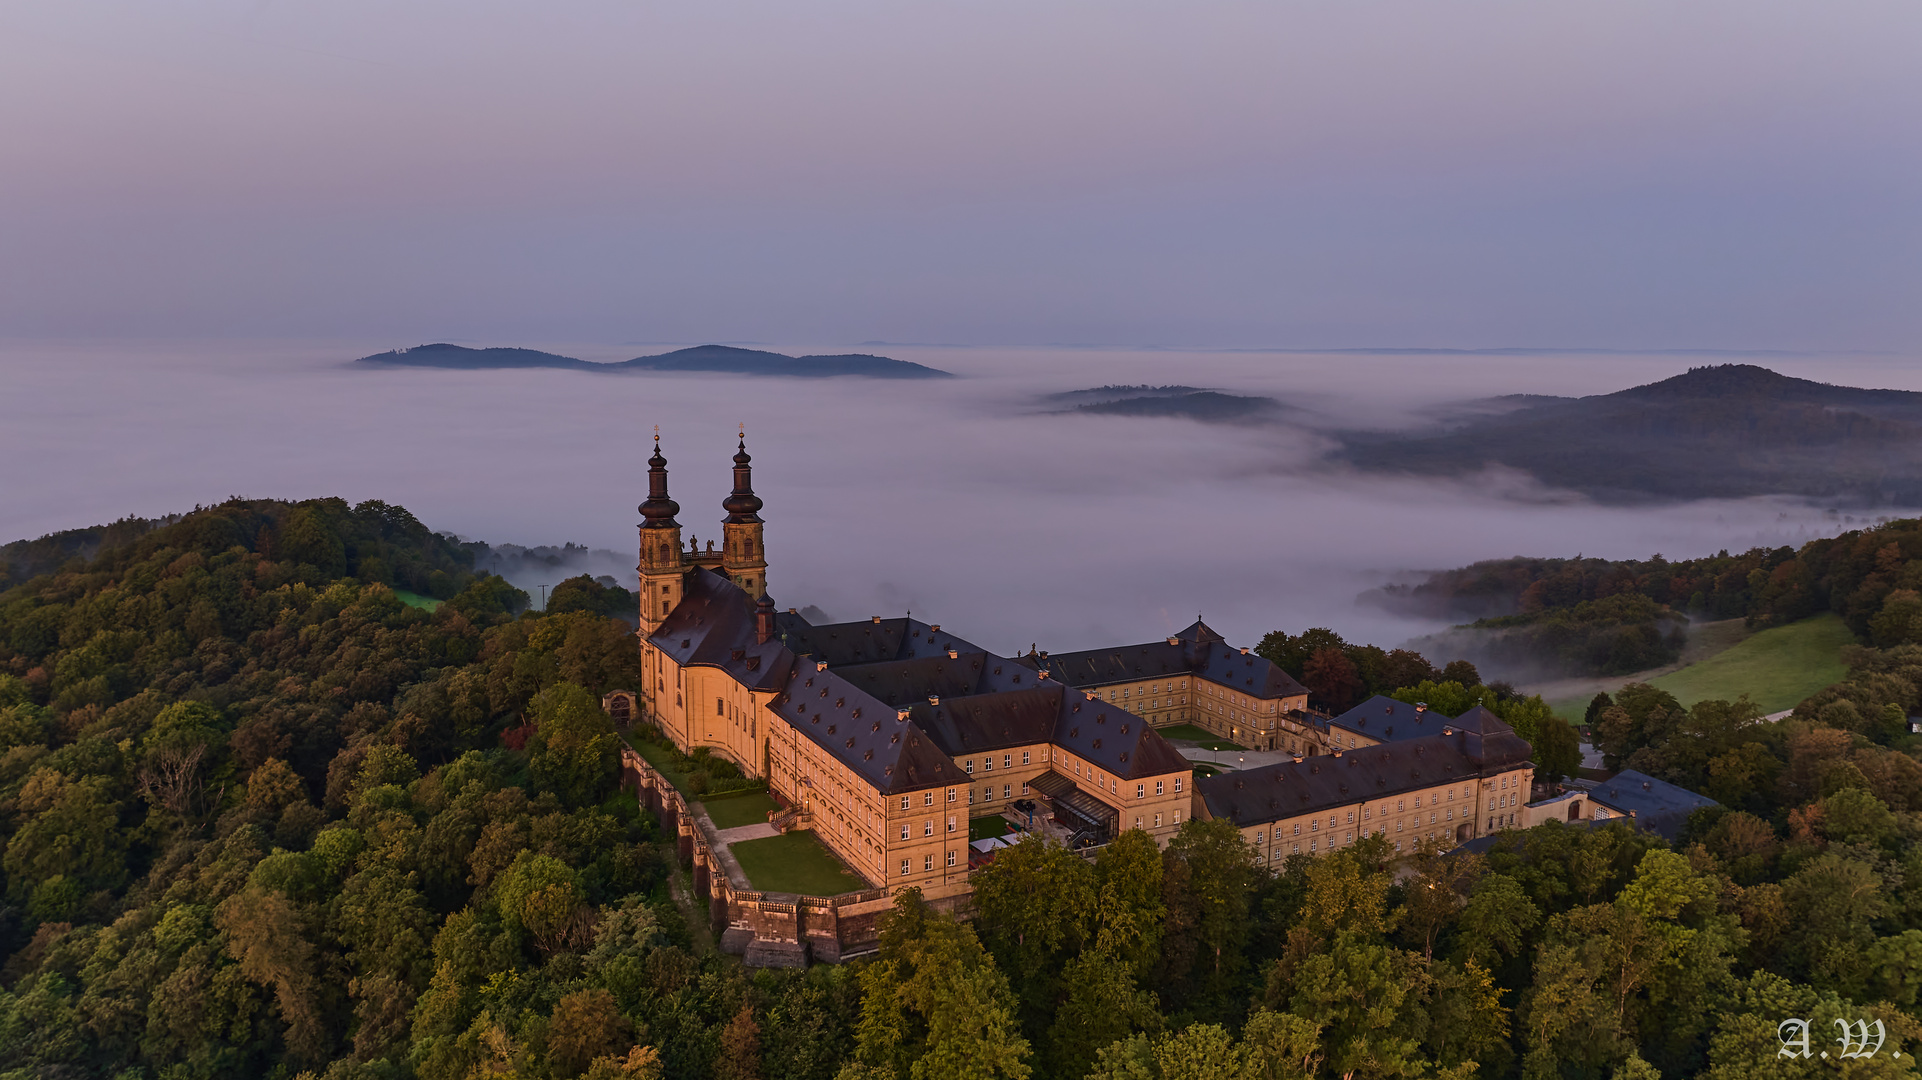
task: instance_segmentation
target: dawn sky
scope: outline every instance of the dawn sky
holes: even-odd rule
[[[813,3],[110,3],[77,0],[0,9],[0,336],[291,336],[513,342],[525,340],[1184,344],[1198,346],[1536,346],[1911,350],[1922,337],[1922,7],[1911,3]]]

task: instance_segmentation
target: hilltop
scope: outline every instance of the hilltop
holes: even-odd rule
[[[1273,398],[1230,394],[1215,390],[1183,385],[1111,385],[1101,387],[1050,394],[1043,398],[1044,402],[1071,406],[1061,412],[1138,417],[1170,417],[1217,423],[1237,423],[1263,420],[1289,408]]]
[[[867,354],[838,354],[795,357],[773,352],[717,345],[702,345],[615,363],[596,363],[531,349],[515,348],[472,348],[446,343],[435,343],[363,357],[354,362],[371,365],[484,370],[519,368],[546,368],[613,373],[647,371],[705,372],[806,377],[855,376],[875,378],[950,378],[952,373],[908,361]]]
[[[1484,403],[1454,428],[1415,435],[1345,432],[1337,457],[1372,471],[1458,476],[1493,464],[1528,471],[1544,482],[1613,501],[1791,494],[1872,504],[1922,501],[1922,392],[1850,388],[1790,377],[1754,365],[1731,364],[1693,369],[1672,378],[1610,394],[1573,399],[1508,399]]]

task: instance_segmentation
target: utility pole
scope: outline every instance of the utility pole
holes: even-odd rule
[[[551,586],[543,584],[537,586],[541,591],[541,607],[543,611],[545,611],[546,601],[546,590]]]

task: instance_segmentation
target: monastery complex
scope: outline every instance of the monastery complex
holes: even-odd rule
[[[966,890],[969,817],[1006,814],[1075,846],[1101,845],[1127,829],[1140,829],[1164,845],[1188,817],[1231,819],[1266,860],[1331,850],[1378,833],[1404,851],[1428,837],[1454,844],[1526,824],[1532,748],[1495,715],[1479,707],[1456,719],[1379,697],[1337,718],[1313,713],[1301,683],[1246,647],[1234,647],[1200,621],[1159,641],[1071,653],[1000,657],[938,625],[907,618],[816,625],[770,599],[763,522],[743,439],[736,456],[720,551],[684,545],[657,437],[639,531],[639,645],[645,679],[634,708],[687,752],[704,747],[768,783],[783,829],[810,829],[873,889],[915,886],[949,896]],[[1293,755],[1276,765],[1200,777],[1159,729],[1194,725],[1245,746]]]

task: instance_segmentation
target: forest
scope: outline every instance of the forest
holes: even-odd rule
[[[1715,797],[1673,845],[1620,824],[1586,830],[1551,824],[1506,836],[1484,854],[1399,856],[1375,840],[1326,856],[1265,865],[1226,823],[1190,820],[1166,850],[1131,832],[1088,859],[1029,840],[978,872],[972,919],[958,922],[902,892],[872,959],[799,971],[752,971],[720,953],[673,848],[617,787],[620,733],[600,709],[600,694],[636,680],[632,633],[591,578],[570,582],[567,610],[528,611],[526,598],[395,506],[234,500],[41,565],[0,593],[0,1077],[203,1077],[941,1080],[978,1077],[1132,1080],[1425,1077],[1617,1078],[1805,1076],[1814,1064],[1777,1057],[1780,1019],[1812,1018],[1819,1042],[1839,1018],[1884,1021],[1888,1050],[1846,1066],[1850,1076],[1906,1076],[1922,1030],[1922,771],[1903,717],[1922,704],[1922,646],[1906,639],[1851,650],[1849,679],[1767,725],[1742,701],[1681,705],[1657,689],[1634,685],[1590,707],[1599,745],[1613,764],[1640,769]],[[1382,653],[1372,686],[1494,696],[1470,670]],[[1342,648],[1280,634],[1267,651],[1308,660]],[[395,593],[442,598],[431,610]]]
[[[1685,619],[1717,620],[1740,618],[1753,630],[1780,625],[1825,612],[1838,614],[1860,641],[1880,647],[1922,642],[1922,519],[1898,519],[1808,542],[1798,549],[1780,546],[1671,562],[1658,553],[1645,560],[1514,557],[1432,574],[1418,584],[1393,586],[1372,593],[1368,599],[1401,614],[1461,621],[1482,634],[1477,659],[1577,674],[1623,674],[1671,663],[1680,652],[1679,623]],[[1466,650],[1477,635],[1456,633],[1442,636],[1453,647]]]

